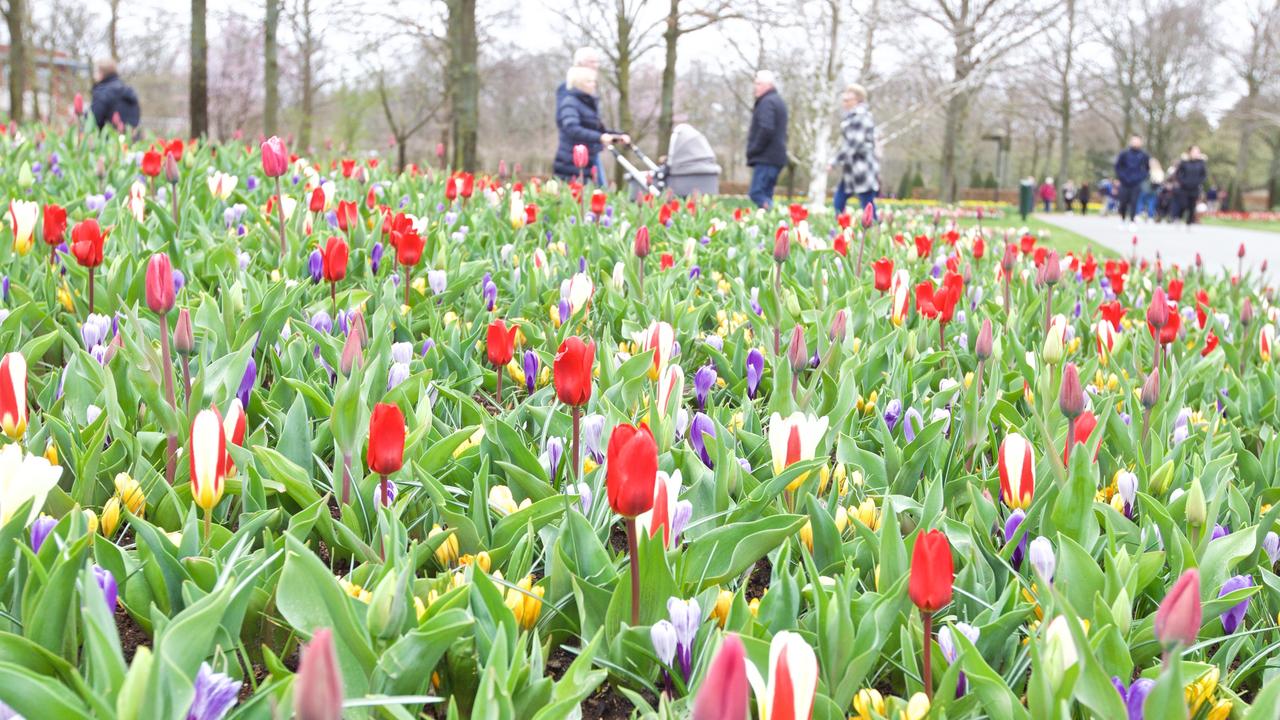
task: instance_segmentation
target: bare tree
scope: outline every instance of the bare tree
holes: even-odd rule
[[[201,137],[208,133],[208,53],[206,0],[192,0],[191,5],[192,20],[191,25],[190,53],[191,57],[189,96],[190,122],[190,137]]]
[[[738,16],[732,9],[733,0],[714,0],[702,3],[696,3],[683,0],[669,0],[669,10],[665,20],[665,28],[663,35],[665,50],[661,91],[661,107],[658,120],[658,152],[659,156],[667,154],[674,123],[677,52],[680,39],[684,36],[709,27],[722,20]]]
[[[0,8],[4,15],[8,26],[10,48],[8,61],[10,108],[10,120],[18,124],[24,120],[24,100],[27,75],[26,28],[27,12],[25,0],[8,0]]]
[[[110,13],[107,37],[109,54],[113,58],[119,58],[118,28],[119,22],[121,0],[108,0]]]
[[[265,14],[263,27],[264,31],[263,53],[264,63],[263,134],[269,136],[277,134],[279,98],[279,57],[278,32],[280,9],[280,0],[266,0]]]
[[[210,134],[215,137],[226,138],[232,136],[236,130],[243,130],[256,116],[262,102],[261,79],[264,35],[262,26],[254,19],[241,13],[228,11],[221,20],[218,42],[211,52],[209,89],[210,107]]]
[[[318,18],[318,0],[298,0],[292,4],[289,13],[290,24],[298,43],[299,77],[301,100],[298,140],[298,146],[306,151],[311,145],[316,96],[321,88],[315,73],[316,60],[323,46],[323,27]]]
[[[1255,115],[1263,89],[1277,78],[1280,59],[1280,0],[1262,0],[1249,8],[1248,22],[1251,30],[1248,43],[1238,47],[1233,64],[1236,72],[1245,84],[1246,92],[1240,103],[1241,119],[1234,177],[1227,202],[1232,210],[1243,210],[1243,194],[1248,188],[1248,167],[1250,142],[1258,122]]]
[[[397,170],[402,172],[407,164],[407,151],[408,143],[413,136],[433,122],[443,105],[431,103],[428,97],[419,97],[416,102],[405,102],[413,94],[409,89],[402,86],[398,92],[388,88],[385,70],[379,69],[376,73],[378,94],[384,116],[395,143],[397,152]],[[403,117],[397,118],[397,112],[393,109],[393,105],[408,106],[408,111]]]
[[[448,9],[448,42],[449,46],[448,93],[450,102],[452,145],[452,167],[470,171],[476,170],[479,120],[479,44],[476,19],[476,0],[446,0]]]

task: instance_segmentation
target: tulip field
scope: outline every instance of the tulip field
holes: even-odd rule
[[[983,216],[945,208],[836,215],[791,205],[759,212],[736,197],[640,198],[557,180],[411,166],[401,173],[374,158],[291,154],[283,141],[214,144],[30,126],[3,135],[9,241],[0,246],[0,524],[0,716],[34,719],[693,718],[700,720],[1031,718],[1275,720],[1280,706],[1280,453],[1274,288],[1245,256],[1234,268],[1164,266],[1139,242],[1132,257],[1058,253],[1051,237],[983,226]]]

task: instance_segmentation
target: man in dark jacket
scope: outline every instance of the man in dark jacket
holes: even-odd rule
[[[1150,169],[1150,159],[1147,153],[1142,150],[1142,138],[1136,135],[1131,137],[1128,148],[1118,155],[1115,162],[1115,172],[1120,184],[1119,193],[1119,209],[1122,223],[1127,220],[1132,228],[1142,186],[1148,180]]]
[[[747,142],[747,164],[753,168],[749,197],[759,208],[771,208],[774,189],[779,175],[787,163],[787,107],[776,89],[776,80],[773,72],[762,70],[756,74],[754,85],[755,102]]]
[[[92,98],[91,107],[98,128],[101,129],[109,123],[121,131],[126,127],[136,128],[140,120],[140,106],[135,91],[118,77],[115,59],[105,58],[96,61],[95,84],[92,89]]]
[[[1187,227],[1195,223],[1197,206],[1201,193],[1201,189],[1207,178],[1207,167],[1203,154],[1198,146],[1191,146],[1186,157],[1179,162],[1175,175],[1178,187],[1178,207],[1185,214]]]

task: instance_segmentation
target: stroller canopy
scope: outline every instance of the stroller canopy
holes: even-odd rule
[[[710,144],[704,135],[688,124],[679,124],[674,128],[670,142],[667,162],[670,174],[678,175],[695,174],[719,174],[721,170]]]

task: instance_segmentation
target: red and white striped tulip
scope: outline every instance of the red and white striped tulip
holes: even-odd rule
[[[640,352],[654,351],[653,364],[649,371],[649,378],[655,381],[664,376],[666,368],[673,354],[675,338],[673,326],[660,320],[651,324],[645,331],[637,334],[635,339],[640,348]]]
[[[215,408],[200,410],[191,424],[189,450],[192,500],[208,514],[219,502],[223,494],[227,467],[226,440],[222,418]]]
[[[812,715],[818,677],[818,665],[815,651],[798,633],[783,630],[777,633],[771,640],[768,678],[762,677],[750,660],[745,660],[747,675],[757,701],[761,720],[809,720]]]
[[[11,439],[16,441],[25,434],[28,413],[27,400],[27,366],[23,355],[16,351],[5,354],[0,361],[0,428]]]
[[[1259,355],[1263,361],[1270,361],[1272,357],[1272,349],[1275,339],[1276,330],[1274,325],[1268,324],[1263,326],[1260,332],[1258,343]]]
[[[1100,360],[1103,365],[1107,364],[1120,334],[1109,320],[1101,319],[1095,323],[1094,327],[1097,349]]]
[[[239,398],[234,398],[229,406],[227,414],[223,419],[223,429],[227,447],[225,462],[227,475],[234,474],[235,470],[234,462],[230,455],[229,449],[230,445],[242,446],[247,427],[247,418],[242,404]]]
[[[1035,460],[1032,446],[1024,437],[1017,433],[1011,433],[1005,437],[1000,446],[998,456],[998,468],[1001,486],[1001,496],[1006,505],[1012,509],[1025,509],[1031,504],[1035,488]]]
[[[788,467],[797,462],[813,459],[827,429],[829,422],[827,417],[818,417],[798,411],[785,418],[776,412],[771,415],[768,431],[768,437],[775,475],[780,474]],[[806,478],[807,473],[802,475],[788,486],[788,490],[795,490]]]
[[[900,269],[893,274],[890,286],[890,293],[892,300],[890,319],[895,326],[901,326],[906,319],[909,309],[911,285],[909,273],[904,269]]]

